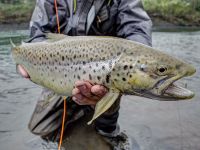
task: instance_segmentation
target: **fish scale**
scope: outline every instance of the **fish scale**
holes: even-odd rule
[[[28,73],[31,81],[44,87],[48,88],[61,95],[70,96],[74,87],[74,83],[78,80],[85,80],[95,84],[99,84],[103,85],[109,89],[109,91],[97,104],[95,108],[95,113],[90,123],[99,116],[111,107],[120,94],[126,94],[135,95],[162,100],[170,100],[189,99],[193,97],[194,93],[181,87],[173,86],[173,83],[183,77],[193,75],[196,71],[194,67],[189,64],[153,48],[142,44],[121,38],[88,36],[80,36],[72,37],[63,35],[49,34],[47,35],[48,41],[24,44],[17,46],[13,44],[12,55],[17,65],[21,65]]]

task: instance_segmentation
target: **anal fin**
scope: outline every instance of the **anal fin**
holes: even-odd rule
[[[92,119],[87,124],[89,125],[97,118],[106,111],[112,106],[119,96],[120,93],[117,91],[118,92],[111,90],[96,104],[96,105],[94,114]]]

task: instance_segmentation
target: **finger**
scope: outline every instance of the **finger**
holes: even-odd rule
[[[26,78],[30,78],[29,74],[27,72],[21,65],[17,65],[17,70],[22,76],[22,77]]]
[[[90,98],[86,97],[80,93],[73,96],[74,97],[80,101],[80,102],[88,100],[93,102],[92,103],[95,102],[96,103],[101,99],[99,97],[95,96],[91,96]],[[85,103],[89,103],[91,102],[83,102]]]
[[[76,97],[72,97],[72,100],[79,105],[82,105],[78,99]]]
[[[73,96],[80,93],[80,90],[78,88],[74,88],[72,91],[72,96]]]
[[[101,98],[102,97],[109,91],[103,86],[99,85],[94,85],[93,87],[92,85],[91,92],[92,94],[97,96]]]
[[[93,96],[91,92],[92,84],[87,81],[77,81],[75,84],[76,88],[78,88],[81,94],[89,98],[91,98]]]
[[[80,100],[78,98],[74,97],[72,97],[73,102],[74,101],[79,105],[95,105],[96,103],[96,101],[86,98],[84,98]]]

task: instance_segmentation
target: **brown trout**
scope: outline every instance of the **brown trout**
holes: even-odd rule
[[[161,100],[172,100],[189,99],[193,97],[194,93],[189,90],[174,84],[174,82],[184,77],[193,75],[196,71],[194,67],[189,64],[182,61],[148,46],[135,42],[121,38],[92,36],[69,36],[53,34],[48,34],[47,36],[48,40],[41,42],[25,44],[18,46],[13,45],[12,51],[12,55],[17,65],[21,65],[28,72],[31,81],[37,84],[50,89],[61,95],[67,96],[71,96],[75,81],[80,80],[85,80],[95,84],[99,84],[103,85],[109,89],[109,92],[96,104],[94,116],[93,117],[89,124],[103,113],[110,108],[120,94],[136,95]]]

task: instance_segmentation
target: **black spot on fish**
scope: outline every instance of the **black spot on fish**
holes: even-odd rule
[[[55,70],[57,70],[57,67],[55,65]]]
[[[130,73],[129,77],[132,78],[132,75]]]
[[[74,60],[76,57],[76,55],[74,55]]]
[[[52,57],[52,53],[50,53],[50,57]]]
[[[110,74],[106,75],[106,82],[109,83],[110,79]]]
[[[127,70],[128,69],[128,65],[124,65],[124,70]]]
[[[123,81],[126,81],[126,78],[122,78]]]
[[[65,58],[63,57],[65,56],[62,56],[62,60],[63,62]]]
[[[80,79],[80,77],[81,76],[77,75],[77,78]]]
[[[81,67],[79,65],[79,70],[81,70]]]
[[[118,52],[117,55],[118,56],[122,53],[120,52]]]
[[[129,68],[132,69],[133,67],[134,66],[130,65]]]
[[[98,67],[98,63],[96,63],[96,67]]]
[[[97,78],[100,82],[101,78],[100,75],[99,77],[98,75]]]
[[[105,70],[105,66],[102,66],[102,70]]]
[[[59,52],[57,52],[57,55],[59,55]]]
[[[117,72],[117,76],[120,76],[119,72],[118,74]]]
[[[92,77],[90,73],[89,76],[89,80],[92,80]]]
[[[93,72],[95,73],[96,71],[94,68]]]
[[[86,74],[86,71],[84,69],[83,74]]]
[[[67,76],[67,74],[65,74],[65,79]]]
[[[83,65],[87,64],[85,63],[87,62],[83,61]]]

